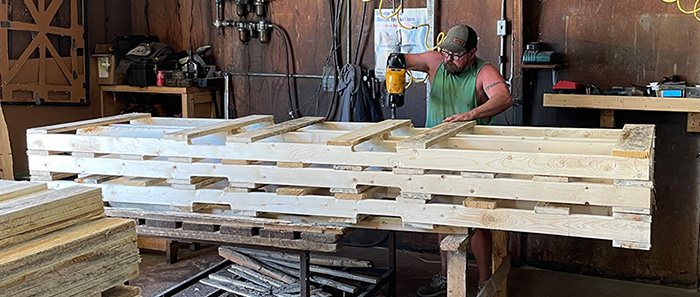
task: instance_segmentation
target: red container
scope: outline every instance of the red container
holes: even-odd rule
[[[165,86],[165,75],[164,71],[158,71],[157,74],[157,86]]]

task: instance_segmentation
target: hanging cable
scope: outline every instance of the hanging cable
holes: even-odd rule
[[[353,62],[353,64],[358,64],[358,59],[362,37],[362,34],[364,27],[365,20],[367,8],[367,3],[368,1],[363,0],[363,5],[361,21],[360,28],[358,35],[358,37],[355,54]]]
[[[700,13],[700,0],[696,0],[693,10],[688,11],[683,8],[680,2],[680,0],[662,0],[663,2],[668,3],[676,3],[678,8],[682,13],[687,14],[693,14],[696,19],[696,20],[700,21],[700,15],[697,13]]]
[[[289,115],[293,118],[297,118],[302,116],[299,110],[298,105],[298,97],[292,95],[293,92],[291,80],[293,79],[290,68],[290,54],[293,60],[293,53],[291,50],[287,36],[283,29],[277,25],[273,24],[270,24],[270,27],[274,29],[280,36],[282,38],[285,49],[286,70],[287,74],[287,81],[288,101],[290,110]],[[294,84],[295,85],[294,92],[296,96],[296,80]],[[293,103],[296,101],[296,105]]]

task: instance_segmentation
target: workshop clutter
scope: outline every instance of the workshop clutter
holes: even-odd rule
[[[219,255],[234,263],[225,269],[212,274],[206,279],[199,281],[209,286],[242,296],[298,296],[300,289],[300,259],[298,255],[279,252],[222,246],[219,249]],[[309,261],[311,263],[309,280],[312,284],[310,291],[311,296],[324,297],[338,296],[359,293],[359,288],[374,285],[380,282],[380,275],[371,275],[373,265],[370,261],[322,255],[312,254]],[[365,271],[363,274],[357,271]]]
[[[650,250],[653,189],[654,125],[627,125],[622,129],[584,129],[481,126],[472,122],[446,123],[430,129],[415,129],[409,120],[388,120],[378,123],[325,122],[322,117],[307,117],[274,124],[271,116],[255,115],[231,120],[154,118],[147,114],[130,114],[119,116],[27,130],[29,168],[34,172],[49,172],[44,175],[32,175],[32,180],[55,180],[68,175],[79,175],[76,181],[103,188],[105,202],[115,208],[144,208],[198,212],[204,208],[217,206],[233,213],[272,218],[302,216],[302,221],[351,226],[376,218],[394,218],[403,230],[438,230],[442,228],[479,228],[611,240],[614,246]],[[73,181],[51,183],[57,187],[76,185]]]
[[[206,80],[200,81],[200,79],[211,78],[219,75],[215,67],[206,63],[204,57],[211,48],[210,46],[202,46],[195,51],[191,48],[187,51],[176,52],[168,45],[160,42],[157,36],[149,36],[136,35],[132,36],[116,37],[111,45],[105,44],[97,44],[92,62],[97,63],[98,84],[105,85],[117,85],[125,83],[129,85],[142,87],[153,86],[185,87],[198,86],[206,86]],[[159,81],[159,72],[162,79]]]
[[[121,285],[138,275],[139,254],[136,244],[136,231],[132,220],[108,219],[104,215],[101,191],[93,188],[76,186],[58,190],[47,190],[46,184],[22,182],[0,181],[0,276],[0,296],[82,296],[131,297],[140,296],[140,288]]]

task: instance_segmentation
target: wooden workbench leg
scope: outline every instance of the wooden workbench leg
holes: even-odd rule
[[[469,235],[449,235],[441,242],[440,247],[442,251],[447,252],[447,297],[463,297],[467,296],[467,270],[468,264],[467,249],[466,249],[469,239]]]
[[[182,103],[181,101],[182,107],[182,118],[189,118],[193,116],[194,114],[193,105],[194,95],[192,94],[182,94]]]
[[[688,113],[687,122],[687,132],[700,132],[700,113]]]
[[[507,261],[508,257],[508,233],[504,231],[497,231],[493,230],[492,233],[492,256],[493,254],[492,263],[492,268],[493,273],[492,278],[494,281],[498,281],[498,270],[500,269],[504,270],[506,267],[500,267],[507,264],[507,270],[510,271],[510,260]],[[499,287],[497,282],[496,286],[498,289],[494,296],[499,297],[507,297],[507,271],[504,277]]]

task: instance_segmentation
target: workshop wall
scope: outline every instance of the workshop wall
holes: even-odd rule
[[[616,86],[644,85],[675,73],[690,83],[700,83],[700,23],[691,15],[681,14],[675,4],[667,4],[658,0],[630,1],[548,1],[526,0],[525,6],[533,11],[525,16],[525,23],[537,28],[538,36],[528,41],[540,41],[550,44],[554,50],[564,56],[567,65],[559,73],[559,78],[597,86],[606,89]],[[685,132],[687,114],[681,113],[616,111],[618,129],[627,123],[657,124],[655,175],[656,183],[656,207],[652,229],[652,250],[643,252],[612,248],[610,242],[535,235],[528,235],[523,239],[528,263],[540,267],[555,267],[568,271],[632,279],[639,279],[669,284],[695,287],[698,279],[698,203],[698,187],[700,180],[697,155],[700,144],[700,134]],[[547,69],[528,74],[535,78],[527,96],[531,99],[532,125],[554,126],[599,127],[599,110],[542,108],[542,93],[552,90],[551,74]]]
[[[644,84],[676,73],[693,82],[700,82],[698,24],[691,16],[680,14],[675,6],[657,0],[575,1],[508,0],[508,19],[513,20],[513,3],[524,9],[521,28],[517,16],[512,28],[521,39],[513,40],[516,45],[538,40],[549,44],[566,59],[566,68],[558,72],[560,78],[595,84],[603,89],[615,85]],[[625,123],[658,123],[656,174],[657,184],[657,209],[652,229],[653,249],[649,252],[613,249],[610,242],[528,234],[513,236],[517,260],[538,267],[685,286],[695,286],[698,276],[698,185],[700,181],[697,170],[698,135],[684,132],[685,114],[617,112],[619,126]],[[131,0],[132,30],[134,34],[155,34],[178,51],[210,43],[214,48],[209,59],[221,69],[235,73],[286,73],[285,48],[281,38],[274,31],[269,45],[255,40],[242,45],[235,29],[228,28],[217,31],[213,26],[213,1],[177,0]],[[297,74],[322,74],[331,45],[328,1],[272,1],[269,20],[287,30],[294,55],[291,66]],[[513,97],[524,99],[525,125],[598,127],[599,111],[542,108],[542,92],[551,89],[551,73],[547,71],[520,71],[516,62],[513,82],[517,87]],[[437,0],[438,30],[446,30],[456,23],[469,23],[480,35],[479,56],[497,64],[499,45],[495,23],[500,17],[500,1],[475,1]],[[289,120],[286,79],[237,76],[233,80],[234,105],[238,115],[271,114],[279,121]],[[320,91],[318,79],[297,79],[300,111],[305,115],[326,115],[332,93]],[[421,84],[407,92],[407,107],[399,109],[399,117],[413,119],[418,127],[425,120],[425,86]],[[374,66],[372,13],[370,8],[363,33],[361,63],[365,68]],[[402,245],[422,249],[436,246],[434,236],[402,234]],[[359,30],[362,6],[360,1],[353,1],[351,22],[353,51]],[[226,19],[236,18],[233,5],[227,1]],[[426,1],[406,0],[406,7],[423,7]],[[499,121],[505,124],[515,117],[511,108]],[[521,48],[515,47],[515,60],[519,60]],[[345,38],[341,47],[345,61]],[[511,52],[509,39],[507,53]]]
[[[91,104],[87,106],[51,106],[17,105],[4,104],[2,107],[8,127],[13,155],[14,173],[28,172],[28,167],[26,153],[26,128],[35,127],[99,117],[100,113],[98,85],[94,79],[91,83]],[[128,35],[131,31],[130,22],[126,21],[130,19],[130,1],[87,0],[89,17],[88,22],[88,30],[91,53],[96,43],[111,43],[113,37],[119,35]],[[22,42],[17,42],[18,46],[22,46]],[[23,13],[21,10],[15,13]]]

